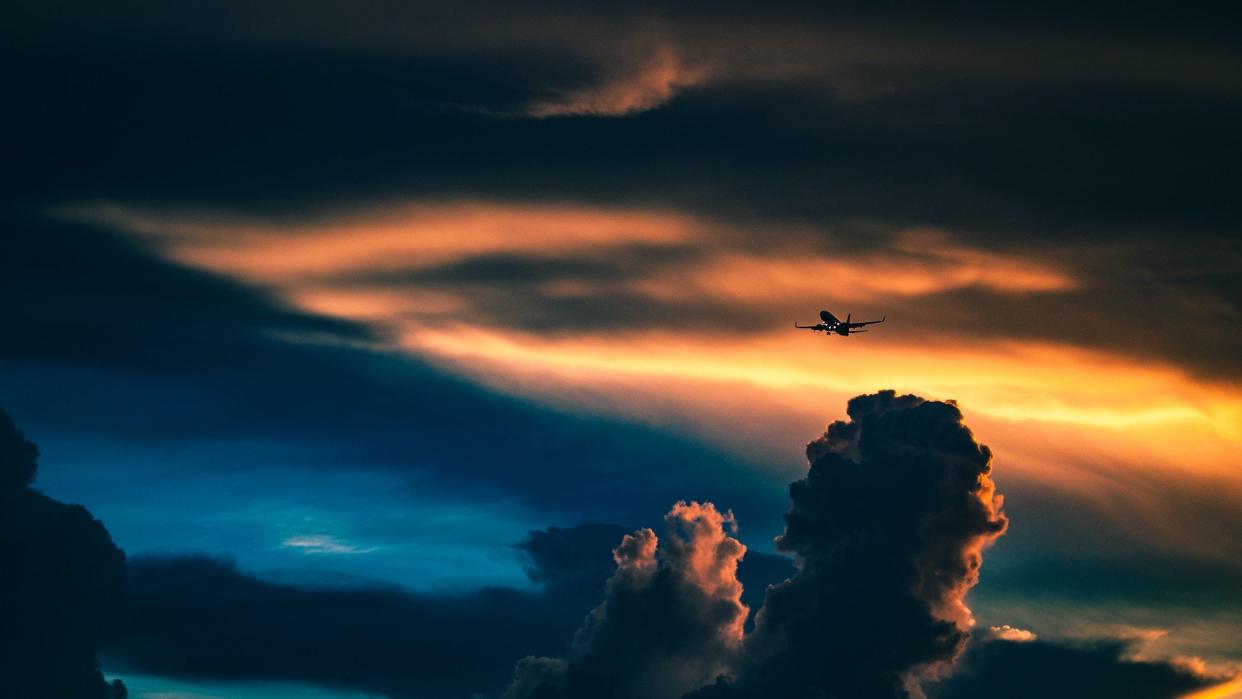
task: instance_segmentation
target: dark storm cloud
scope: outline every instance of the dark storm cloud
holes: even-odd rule
[[[931,699],[980,699],[984,697],[1003,697],[1017,699],[1042,699],[1053,696],[1069,699],[1091,699],[1102,696],[1132,697],[1136,699],[1170,699],[1219,682],[1225,678],[1206,677],[1187,667],[1168,662],[1131,659],[1134,649],[1131,643],[1123,640],[1103,640],[1076,642],[1058,642],[1039,640],[1019,642],[984,638],[973,644],[960,663],[956,675],[937,686],[929,686]]]
[[[96,198],[285,212],[309,205],[403,196],[476,196],[671,204],[721,215],[971,226],[1073,238],[1089,225],[1099,235],[1117,236],[1134,225],[1226,230],[1239,220],[1238,204],[1225,195],[1238,165],[1224,155],[1237,145],[1238,103],[1204,96],[1165,101],[1123,90],[1052,89],[1024,92],[990,83],[851,106],[770,88],[696,93],[657,111],[621,120],[521,121],[429,108],[422,90],[394,88],[378,68],[365,65],[325,76],[305,60],[266,65],[278,59],[260,55],[231,64],[176,62],[145,85],[133,66],[94,65],[28,66],[21,130],[27,137],[13,144],[14,158],[29,170],[11,194],[52,203]],[[47,92],[66,83],[81,84],[80,90]]]
[[[117,699],[124,696],[121,685],[106,685],[95,657],[100,638],[113,633],[122,613],[125,581],[123,552],[114,545],[105,527],[80,505],[69,505],[55,500],[30,487],[37,468],[38,450],[0,409],[0,562],[4,571],[0,578],[0,607],[3,611],[5,628],[0,637],[0,683],[6,696],[41,698]]]
[[[10,190],[14,197],[58,203],[98,198],[289,211],[291,205],[444,193],[591,200],[657,201],[744,215],[913,220],[943,225],[983,222],[1046,228],[1092,221],[1229,226],[1239,220],[1224,176],[1235,175],[1237,95],[1122,79],[1081,82],[1073,76],[1101,65],[1137,65],[1136,72],[1155,77],[1186,72],[1188,49],[1175,22],[1148,23],[1162,52],[1127,51],[1033,79],[970,45],[996,41],[990,25],[1013,21],[1002,12],[958,26],[970,39],[949,64],[927,61],[926,22],[876,21],[881,37],[818,25],[812,8],[765,8],[779,23],[756,22],[752,11],[690,12],[638,10],[631,14],[591,8],[486,12],[351,8],[250,3],[202,12],[147,4],[102,10],[65,3],[49,10],[40,3],[27,6],[26,39],[10,48],[18,110],[11,155],[26,171]],[[518,119],[495,115],[526,101],[604,81],[610,64],[647,60],[666,42],[678,45],[682,31],[726,38],[700,51],[752,58],[800,44],[852,47],[844,63],[857,83],[876,73],[898,73],[918,89],[886,90],[864,102],[837,99],[815,79],[763,77],[696,86],[658,110],[622,119]],[[1072,39],[1028,38],[1034,65],[1054,64]],[[817,65],[820,55],[795,53],[783,58],[795,68]],[[1172,55],[1149,72],[1131,55]],[[1233,51],[1206,52],[1211,66],[1238,60]],[[1202,21],[1201,27],[1217,32],[1222,23]],[[583,48],[604,43],[605,55]],[[1104,19],[1084,17],[1085,28]]]
[[[110,662],[130,670],[190,677],[226,679],[283,679],[365,689],[396,697],[459,697],[475,691],[495,695],[510,678],[515,658],[530,652],[557,654],[598,599],[615,564],[609,554],[626,530],[621,526],[600,524],[534,531],[520,546],[532,553],[531,577],[544,583],[541,591],[523,592],[497,588],[462,594],[422,594],[358,585],[345,588],[291,586],[264,581],[240,572],[227,562],[199,557],[137,559],[129,565],[131,619],[121,637],[106,648]],[[1047,696],[1042,693],[1022,694],[1024,686],[1042,688],[1054,680],[1066,696],[1099,696],[1103,687],[1147,687],[1132,696],[1165,698],[1210,683],[1211,679],[1171,663],[1127,661],[1132,649],[1126,641],[1010,643],[984,635],[973,640],[953,679],[926,685],[933,699],[969,699],[989,687],[1003,688],[986,695]],[[520,660],[515,696],[527,696],[545,682],[551,687],[563,684],[569,663],[546,656]],[[760,591],[788,575],[788,560],[767,556],[773,563],[786,563],[778,573],[754,578],[752,552],[748,552],[739,567],[739,577]],[[705,691],[703,696],[733,696],[727,684]]]
[[[976,442],[956,406],[886,391],[849,400],[849,422],[834,422],[823,437],[807,446],[811,468],[806,478],[790,486],[792,504],[778,548],[797,554],[799,573],[769,591],[746,644],[747,654],[736,681],[739,692],[759,696],[825,693],[852,696],[917,696],[920,679],[944,672],[965,646],[972,618],[963,596],[977,582],[983,547],[1002,534],[1008,522],[998,511],[990,475],[991,451]]]
[[[496,588],[457,595],[415,594],[392,588],[358,587],[295,587],[263,581],[239,572],[229,563],[207,558],[140,558],[129,564],[130,614],[124,637],[105,650],[120,667],[173,676],[238,679],[286,679],[365,689],[394,697],[458,697],[502,687],[516,658],[535,649],[557,652],[586,609],[547,595]]]
[[[604,583],[611,575],[617,564],[610,554],[617,543],[633,530],[617,525],[588,523],[566,528],[554,527],[530,532],[527,539],[515,545],[529,557],[526,573],[530,580],[543,586],[555,594],[586,595],[594,601],[602,591]]]
[[[5,230],[0,239],[0,319],[6,337],[0,356],[25,359],[58,360],[151,372],[186,367],[218,367],[246,360],[253,351],[274,343],[278,333],[324,336],[342,340],[369,340],[371,331],[342,321],[295,312],[261,292],[200,271],[168,263],[136,243],[98,227],[11,214],[0,218]]]
[[[777,548],[796,555],[797,571],[788,579],[768,588],[753,631],[744,637],[735,560],[746,552],[722,532],[719,517],[685,537],[682,502],[668,516],[672,548],[658,555],[656,534],[646,529],[625,537],[615,553],[617,568],[602,602],[576,636],[574,653],[564,662],[529,660],[518,666],[508,695],[523,698],[545,694],[571,697],[677,695],[704,687],[696,696],[921,696],[921,681],[946,675],[968,641],[973,620],[963,596],[977,583],[983,548],[1003,533],[1007,525],[991,480],[991,452],[975,441],[956,405],[885,391],[853,398],[848,405],[849,422],[838,421],[806,448],[811,467],[807,477],[790,485],[791,508]]]

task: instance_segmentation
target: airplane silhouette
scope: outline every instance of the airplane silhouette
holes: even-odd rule
[[[795,320],[795,328],[810,329],[814,331],[823,332],[827,335],[834,334],[845,336],[855,333],[868,332],[867,330],[854,330],[866,325],[882,323],[886,320],[886,315],[879,320],[858,322],[851,322],[852,314],[847,314],[846,320],[842,321],[826,310],[821,310],[820,315],[823,322],[813,325],[799,325]]]

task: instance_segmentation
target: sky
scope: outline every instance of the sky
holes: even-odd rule
[[[808,447],[846,415],[850,398],[885,390],[955,403],[975,440],[987,447],[1008,530],[985,544],[981,576],[962,589],[977,630],[1018,628],[1051,654],[1090,643],[1094,662],[1181,668],[1201,696],[1242,696],[1237,687],[1214,690],[1242,665],[1242,198],[1242,63],[1236,10],[1125,4],[979,7],[954,1],[919,10],[811,3],[456,3],[224,2],[184,6],[138,0],[100,5],[66,1],[13,3],[4,24],[9,172],[0,199],[0,405],[40,451],[35,487],[54,500],[85,505],[125,553],[134,621],[100,649],[103,670],[141,697],[498,696],[522,656],[563,657],[586,613],[615,603],[610,554],[627,531],[680,526],[674,502],[713,503],[747,553],[739,569],[748,606],[815,555],[779,545],[793,482],[808,476]],[[198,585],[274,600],[269,625],[308,623],[338,663],[307,669],[286,654],[204,652],[186,633],[220,603]],[[459,626],[451,659],[402,661],[430,640],[381,622]],[[864,336],[827,337],[792,327],[817,321],[820,309],[859,320],[887,319]],[[556,541],[592,563],[564,580],[539,544]],[[313,620],[323,610],[363,610],[373,625]],[[495,645],[471,649],[470,631],[488,628]],[[962,668],[1003,656],[964,650]],[[1021,643],[996,630],[981,650]],[[182,642],[202,655],[157,652]],[[358,635],[358,652],[330,633]]]

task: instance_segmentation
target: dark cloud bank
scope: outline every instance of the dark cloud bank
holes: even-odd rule
[[[113,543],[104,526],[82,506],[60,503],[31,488],[37,468],[38,448],[16,428],[9,415],[0,409],[0,557],[0,615],[3,619],[0,635],[0,685],[3,696],[27,699],[53,698],[100,699],[125,696],[123,684],[107,685],[96,662],[96,647],[100,639],[120,620],[125,590],[125,556]]]
[[[934,699],[970,699],[981,696],[1099,696],[1172,697],[1212,680],[1171,663],[1134,661],[1126,642],[1073,643],[972,636],[964,594],[977,582],[982,550],[1007,528],[990,477],[991,453],[975,441],[955,405],[885,392],[851,399],[848,422],[837,422],[807,448],[811,471],[790,487],[791,505],[778,547],[796,560],[748,551],[733,535],[734,517],[709,503],[677,503],[664,519],[664,534],[597,523],[535,531],[517,545],[539,590],[487,589],[461,594],[417,594],[390,587],[297,587],[254,578],[219,560],[200,557],[138,558],[127,566],[100,523],[79,507],[62,505],[29,488],[37,452],[6,417],[0,430],[6,503],[0,532],[20,574],[5,576],[5,606],[20,610],[18,633],[6,635],[5,679],[32,697],[108,697],[94,657],[101,638],[110,667],[165,675],[225,679],[282,679],[364,689],[395,697],[464,697],[479,693],[521,698],[918,697],[926,690]]]

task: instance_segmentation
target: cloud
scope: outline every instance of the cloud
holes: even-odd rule
[[[4,609],[5,627],[0,646],[0,682],[6,695],[25,697],[70,697],[85,699],[119,699],[125,695],[122,683],[105,684],[95,653],[101,639],[115,632],[125,599],[124,554],[112,541],[105,527],[80,505],[63,504],[29,487],[37,470],[38,448],[19,430],[7,413],[0,409],[0,553],[4,572],[0,577],[0,609]]]
[[[1042,699],[1053,696],[1069,699],[1091,699],[1102,696],[1132,697],[1136,699],[1172,699],[1225,680],[1177,662],[1133,659],[1134,642],[1117,639],[1072,642],[1009,638],[998,634],[993,639],[981,638],[965,654],[955,675],[929,691],[933,699],[972,699],[997,696],[1018,699]]]
[[[603,591],[605,582],[611,575],[616,566],[615,560],[609,553],[630,530],[617,525],[588,523],[566,528],[554,527],[530,532],[527,538],[514,546],[528,555],[529,563],[524,567],[530,580],[543,586],[553,594],[583,596],[593,600]]]
[[[0,345],[0,391],[13,409],[20,408],[30,426],[129,449],[134,441],[159,448],[208,440],[243,446],[258,441],[292,447],[304,454],[298,468],[371,468],[431,481],[436,487],[470,495],[504,493],[574,521],[589,515],[623,521],[642,521],[696,484],[704,484],[703,497],[728,498],[739,511],[779,509],[779,493],[756,485],[767,482],[741,459],[662,428],[550,409],[482,388],[414,357],[376,348],[373,328],[295,309],[264,290],[167,260],[141,244],[99,226],[28,216],[0,216],[13,234],[0,237],[0,322],[8,340]],[[582,245],[623,233],[644,220],[619,216],[577,229],[570,215],[549,236],[572,241],[577,230]],[[595,499],[603,474],[634,473],[635,467],[649,475],[615,482],[607,510],[581,504]],[[504,452],[463,453],[460,444],[477,441],[508,445]],[[66,411],[51,386],[71,386],[75,395],[75,410]],[[483,212],[479,224],[496,233],[501,222]],[[660,237],[669,219],[656,218],[647,232]],[[595,469],[576,468],[589,444]],[[538,222],[557,217],[557,209],[539,209]],[[177,474],[188,477],[196,467],[181,460]],[[477,241],[486,250],[501,243]],[[724,471],[731,477],[707,479]]]
[[[452,697],[507,688],[509,697],[679,696],[697,690],[695,697],[769,696],[804,691],[863,691],[895,696],[916,692],[933,667],[943,672],[965,644],[970,620],[962,595],[976,581],[981,547],[1000,534],[1005,522],[992,495],[987,448],[975,443],[955,405],[883,392],[850,401],[850,422],[836,422],[806,450],[813,463],[807,477],[791,486],[792,505],[779,547],[797,556],[797,570],[781,557],[749,553],[732,535],[733,517],[709,504],[679,503],[665,516],[665,535],[600,523],[535,531],[515,546],[528,558],[528,576],[542,587],[537,593],[495,588],[460,594],[411,593],[387,586],[299,587],[257,579],[222,561],[199,557],[141,558],[129,562],[129,619],[107,639],[106,654],[115,666],[160,674],[228,679],[288,679],[357,687],[395,697]],[[1130,660],[1130,642],[1048,643],[1021,629],[1001,625],[982,635],[963,660],[962,677],[925,685],[936,699],[971,698],[1014,664],[1065,663],[1089,675],[1077,679],[1084,688],[1145,681],[1151,693],[1204,687],[1217,680],[1189,664]],[[18,437],[0,441],[0,453],[14,455],[10,490],[30,478],[33,446]],[[769,588],[753,632],[743,635],[747,609],[742,579],[753,594]],[[319,547],[349,546],[328,537],[309,536],[302,543]],[[1000,643],[1040,648],[1017,660]]]
[[[376,547],[361,547],[342,541],[331,535],[320,535],[291,536],[282,541],[282,546],[299,549],[308,554],[355,554],[368,553],[376,550]]]
[[[778,548],[796,555],[800,572],[769,591],[752,633],[746,639],[746,655],[735,680],[738,693],[755,696],[828,694],[883,697],[919,696],[921,680],[945,673],[966,644],[974,620],[963,596],[977,582],[983,548],[1003,533],[1007,525],[991,477],[991,451],[975,441],[956,405],[886,391],[849,400],[849,422],[838,421],[806,448],[811,471],[789,488],[792,503]]]
[[[554,97],[536,100],[527,107],[526,114],[537,117],[590,116],[620,116],[654,109],[668,103],[681,90],[707,80],[710,74],[705,68],[693,69],[687,68],[673,47],[666,45],[660,47],[621,74],[608,78],[600,84],[585,88],[563,91]]]
[[[137,557],[129,563],[130,614],[123,634],[107,643],[107,658],[118,666],[155,674],[231,680],[282,679],[355,687],[398,697],[459,697],[477,693],[496,695],[511,681],[515,660],[531,653],[558,654],[599,599],[616,564],[609,552],[630,529],[611,524],[585,524],[532,531],[516,546],[527,558],[528,575],[540,586],[535,592],[495,588],[459,593],[414,593],[355,580],[347,587],[327,584],[310,587],[282,584],[244,573],[227,561],[201,556]],[[742,574],[759,592],[789,574],[786,559],[748,553]],[[522,676],[537,685],[546,677],[561,677],[561,662],[537,658],[521,662]]]
[[[389,586],[359,583],[344,587],[324,586],[302,587],[272,582],[240,572],[226,560],[192,557],[136,557],[129,566],[131,608],[124,635],[106,646],[107,657],[118,666],[162,675],[233,680],[266,679],[299,681],[363,689],[393,697],[446,698],[494,691],[506,683],[514,660],[530,652],[557,652],[590,604],[539,593],[495,588],[457,594],[413,593]]]
[[[673,534],[661,542],[650,529],[625,535],[614,553],[616,568],[603,600],[575,636],[574,652],[566,659],[529,656],[517,665],[506,698],[676,696],[683,691],[695,699],[783,696],[924,697],[963,699],[978,696],[1051,696],[1059,686],[1066,696],[1118,695],[1167,698],[1224,680],[1189,662],[1134,659],[1134,640],[1045,641],[1026,629],[1005,625],[985,629],[967,651],[975,621],[964,596],[978,582],[983,550],[1004,533],[1008,524],[991,478],[991,451],[976,441],[956,405],[884,391],[849,401],[849,421],[838,421],[806,448],[811,467],[806,477],[790,485],[791,507],[777,547],[796,556],[797,570],[788,579],[769,587],[751,633],[743,635],[734,612],[704,615],[695,603],[666,608],[670,587],[691,599],[726,601],[728,611],[740,604],[735,557],[742,554],[722,529],[730,521],[711,507],[705,517],[689,520],[706,506],[678,504],[666,519],[675,533],[695,520],[694,537]],[[543,546],[571,538],[551,530],[534,538]],[[690,574],[678,561],[699,560],[702,573]]]
[[[509,58],[474,68],[472,77],[497,91],[578,93],[591,84],[604,94],[586,103],[612,109],[660,106],[668,97],[654,85],[652,97],[609,86],[616,80],[617,64],[644,64],[644,58],[674,49],[695,65],[712,66],[711,84],[728,88],[766,82],[807,91],[830,91],[843,99],[864,99],[892,93],[926,90],[947,80],[944,74],[1020,82],[1123,82],[1163,88],[1228,94],[1237,92],[1236,55],[1213,24],[1211,13],[1168,21],[1164,14],[1115,20],[1112,12],[1036,13],[1018,10],[981,13],[960,3],[931,18],[921,11],[876,13],[863,8],[811,8],[802,3],[768,3],[761,13],[737,3],[687,6],[669,2],[568,8],[564,2],[533,2],[516,9],[486,0],[442,8],[392,6],[361,15],[336,2],[307,3],[292,22],[284,5],[227,2],[216,12],[197,10],[173,11],[146,3],[106,13],[87,6],[73,8],[81,22],[65,21],[66,7],[19,2],[24,31],[7,39],[24,49],[73,45],[92,52],[121,43],[136,46],[183,46],[200,52],[259,51],[269,54],[293,50],[349,58],[361,55],[439,63],[445,72],[488,51]],[[469,108],[491,103],[484,92],[446,81],[425,86],[458,98],[445,102]],[[598,114],[582,108],[569,114]],[[514,61],[527,70],[513,70]]]
[[[747,549],[724,531],[733,521],[732,515],[719,513],[712,504],[678,502],[665,517],[666,532],[663,541],[649,528],[625,535],[613,553],[617,568],[608,582],[603,602],[592,611],[574,636],[573,651],[567,662],[550,659],[528,658],[519,664],[506,696],[524,698],[554,691],[568,697],[675,698],[717,677],[740,647],[747,611],[741,600],[742,587],[736,576],[738,564]]]
[[[806,447],[811,466],[807,477],[790,485],[791,508],[777,548],[796,555],[797,573],[768,589],[752,632],[743,638],[744,611],[736,561],[746,550],[722,532],[726,519],[711,506],[677,504],[665,520],[670,530],[663,549],[650,529],[627,535],[615,552],[617,567],[604,599],[575,637],[575,651],[559,675],[545,662],[518,667],[509,696],[522,697],[555,690],[565,696],[676,696],[721,679],[704,693],[743,696],[920,696],[920,681],[945,675],[964,647],[974,621],[963,597],[977,583],[983,548],[1000,536],[1008,525],[991,479],[991,451],[975,441],[956,405],[885,391],[849,401],[849,422],[834,422],[823,436]],[[526,672],[545,678],[536,684]]]
[[[1027,642],[1036,640],[1036,634],[1028,630],[1014,627],[1010,625],[1007,624],[999,626],[993,626],[988,629],[992,637],[1000,640],[1014,642]]]
[[[603,524],[581,524],[566,528],[554,527],[530,532],[527,539],[515,546],[528,555],[529,561],[526,570],[528,577],[548,590],[550,594],[588,600],[587,608],[595,606],[604,590],[606,582],[615,572],[617,564],[612,552],[620,541],[634,530],[619,525]],[[737,576],[743,587],[741,601],[749,610],[751,619],[762,603],[766,588],[790,577],[797,571],[789,557],[748,550],[738,564]]]
[[[1218,329],[1229,309],[1208,310],[1212,294],[1180,302],[1178,314],[1186,313],[1188,343],[1133,320],[1129,304],[1161,305],[1162,292],[1133,291],[1100,261],[1118,251],[1068,246],[1062,250],[969,243],[964,235],[927,227],[895,229],[874,225],[875,241],[851,243],[832,226],[768,222],[774,239],[760,247],[744,227],[716,216],[633,206],[418,200],[360,210],[323,212],[301,219],[151,210],[111,206],[81,208],[75,213],[143,237],[172,259],[258,286],[310,317],[333,317],[344,327],[368,328],[377,342],[472,369],[494,384],[513,373],[476,365],[511,360],[543,373],[563,373],[593,363],[583,380],[635,370],[691,376],[718,369],[710,378],[740,381],[781,375],[786,383],[833,383],[840,389],[882,376],[929,394],[954,395],[997,417],[1128,427],[1194,421],[1225,432],[1233,430],[1242,402],[1235,389],[1205,380],[1235,363],[1237,335]],[[825,375],[804,334],[789,333],[788,319],[820,307],[891,315],[895,321],[865,339],[874,348],[840,371]],[[1120,275],[1161,276],[1134,261]],[[1098,390],[1086,394],[1079,390],[1082,373],[1097,378]],[[760,342],[770,345],[754,357],[738,356]],[[978,383],[983,361],[996,380]],[[824,279],[834,280],[831,300],[825,300]]]

